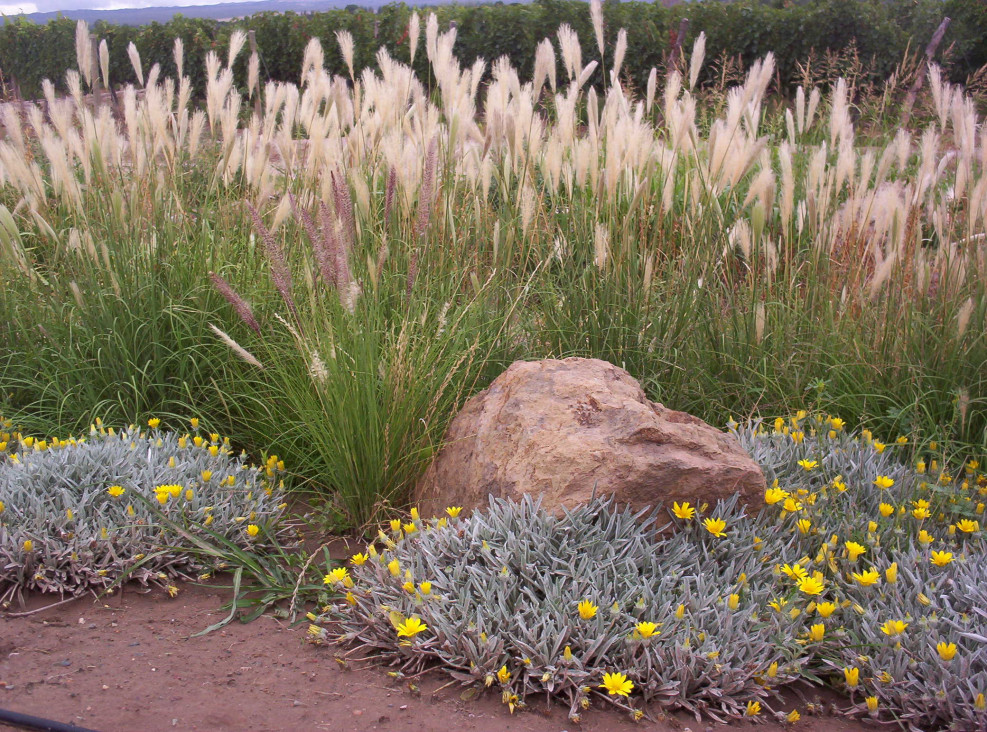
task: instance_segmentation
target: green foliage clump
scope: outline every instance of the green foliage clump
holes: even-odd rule
[[[4,600],[27,591],[79,594],[90,588],[107,588],[125,576],[146,583],[190,577],[208,568],[190,543],[197,537],[219,538],[243,547],[268,543],[282,533],[283,493],[277,476],[282,466],[275,455],[265,466],[247,465],[243,455],[234,457],[228,442],[215,435],[182,435],[153,428],[147,431],[132,427],[118,431],[98,425],[84,438],[42,440],[19,436],[16,450],[0,461],[0,596]]]
[[[603,499],[553,518],[528,498],[519,504],[492,499],[489,508],[462,520],[456,507],[443,519],[392,521],[368,549],[325,577],[327,584],[346,587],[347,595],[320,620],[334,621],[338,634],[313,625],[311,637],[355,645],[354,654],[377,656],[407,675],[435,664],[462,683],[480,689],[497,685],[512,712],[534,694],[563,699],[573,720],[597,698],[609,701],[638,719],[652,709],[682,709],[719,719],[765,714],[792,721],[799,713],[777,704],[777,690],[797,679],[829,684],[850,694],[843,714],[905,720],[921,728],[952,723],[956,729],[982,728],[987,720],[987,618],[980,579],[987,563],[982,526],[987,481],[974,461],[964,464],[955,479],[929,455],[910,466],[901,459],[906,440],[884,445],[868,433],[846,434],[841,420],[803,414],[770,428],[758,420],[732,431],[763,468],[769,483],[762,512],[747,516],[734,499],[714,506],[673,505],[671,532],[657,527],[661,513],[631,515]]]

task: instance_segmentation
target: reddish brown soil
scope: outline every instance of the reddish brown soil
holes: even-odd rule
[[[90,597],[22,617],[0,614],[0,708],[110,732],[151,732],[155,730],[261,731],[266,730],[422,730],[558,732],[562,730],[647,730],[651,732],[700,732],[712,726],[686,717],[636,725],[609,709],[590,710],[579,727],[569,722],[561,706],[546,714],[543,701],[534,701],[529,711],[511,717],[493,692],[465,704],[460,698],[461,688],[450,686],[437,691],[447,680],[437,673],[421,682],[421,695],[413,695],[376,667],[345,671],[333,661],[331,651],[305,643],[306,624],[291,628],[287,622],[267,615],[247,625],[235,623],[200,638],[188,636],[220,620],[227,591],[217,587],[184,586],[175,600],[159,590],[143,593],[133,590],[96,602]],[[798,706],[804,718],[794,726],[738,724],[715,729],[814,730],[821,732],[860,732],[877,728],[830,717],[808,716],[805,701],[793,696],[785,710]],[[12,607],[10,612],[41,608],[53,601],[48,597],[31,597],[24,608]]]

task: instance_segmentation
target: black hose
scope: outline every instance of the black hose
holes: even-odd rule
[[[90,729],[45,719],[7,710],[0,709],[0,726],[8,726],[18,729],[32,730],[44,732],[97,732]]]

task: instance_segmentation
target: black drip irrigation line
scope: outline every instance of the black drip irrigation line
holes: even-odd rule
[[[0,727],[8,726],[17,729],[31,730],[43,732],[95,732],[97,731],[78,726],[32,716],[3,709],[0,709]]]

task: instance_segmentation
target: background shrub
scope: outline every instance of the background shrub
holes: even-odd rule
[[[704,0],[667,7],[660,3],[616,2],[604,4],[607,45],[611,50],[619,28],[628,30],[628,54],[623,68],[630,83],[643,90],[651,67],[664,65],[682,17],[689,17],[690,26],[681,48],[688,49],[699,32],[707,33],[709,58],[738,57],[745,68],[771,50],[778,58],[778,79],[785,88],[800,77],[799,65],[815,55],[854,49],[863,61],[871,81],[884,81],[907,51],[922,51],[943,16],[953,18],[941,50],[948,49],[952,81],[962,81],[987,62],[987,11],[979,0],[868,0],[829,0],[780,6],[773,2]],[[350,30],[356,42],[355,73],[365,67],[376,68],[375,52],[382,45],[395,57],[407,61],[407,23],[413,9],[397,2],[374,11],[355,8],[302,15],[263,13],[230,23],[177,16],[167,23],[135,27],[96,23],[93,34],[108,41],[114,85],[136,82],[125,53],[129,42],[136,43],[147,72],[156,62],[164,75],[174,75],[171,40],[180,36],[185,44],[186,68],[199,95],[204,90],[203,61],[208,50],[226,47],[235,28],[255,29],[265,79],[296,82],[306,42],[314,36],[323,39],[327,50],[326,64],[332,73],[346,75],[346,66],[331,40],[336,29]],[[582,40],[584,58],[593,58],[595,46],[587,4],[579,0],[540,0],[530,4],[446,5],[418,10],[424,16],[435,11],[442,31],[455,22],[459,31],[457,54],[466,66],[481,57],[489,63],[506,54],[524,79],[530,78],[536,45],[564,23],[571,24]],[[15,81],[23,98],[39,97],[43,78],[60,81],[74,58],[74,22],[61,17],[42,26],[14,18],[0,28],[0,66],[8,83]],[[428,63],[421,53],[415,67],[422,79],[428,79]],[[245,83],[246,65],[242,59],[237,68],[238,82]],[[592,82],[601,86],[604,80],[598,70]]]

